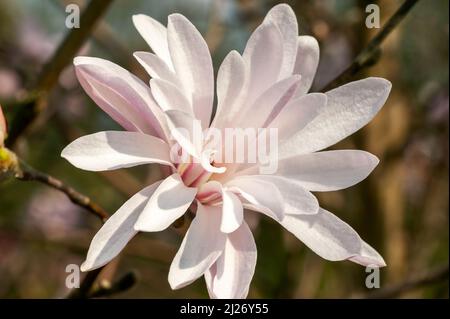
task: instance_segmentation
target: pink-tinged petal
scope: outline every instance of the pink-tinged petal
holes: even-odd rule
[[[263,23],[271,22],[275,24],[281,32],[283,44],[283,59],[279,77],[281,79],[291,75],[293,71],[297,50],[298,26],[296,16],[294,12],[290,6],[286,4],[280,4],[273,7],[266,16]]]
[[[184,112],[177,110],[169,110],[163,113],[165,113],[170,133],[170,134],[188,154],[198,159],[201,159],[201,154],[203,138],[203,134],[201,128],[201,123],[197,120],[189,113]]]
[[[227,127],[227,123],[232,122],[240,113],[241,105],[239,102],[243,97],[243,92],[245,92],[246,66],[243,59],[237,51],[231,51],[226,57],[220,66],[217,77],[217,98],[218,102],[216,114],[213,122],[212,127],[221,128]]]
[[[262,128],[267,127],[267,124],[272,121],[274,117],[278,114],[289,101],[294,94],[300,80],[300,76],[291,76],[276,83],[264,92],[257,98],[253,104],[248,107],[241,110],[240,120],[235,125],[239,127],[245,127]]]
[[[2,147],[5,139],[6,139],[7,133],[7,129],[6,120],[3,113],[1,106],[0,107],[0,147]]]
[[[213,180],[210,180],[200,186],[196,197],[200,202],[205,203],[216,200],[221,199],[222,195],[222,187],[221,183],[218,182]]]
[[[279,148],[280,158],[289,157],[295,155],[309,153],[324,149],[336,143],[355,132],[368,123],[378,112],[384,104],[389,94],[391,87],[391,83],[385,79],[379,78],[368,78],[347,84],[326,93],[327,97],[327,107],[323,108],[319,115],[301,131],[296,134]]]
[[[211,298],[228,299],[243,299],[247,297],[250,284],[254,274],[257,257],[257,248],[248,225],[244,222],[237,230],[232,233],[227,235],[224,251],[213,267],[208,272],[204,272],[209,294]]]
[[[259,26],[253,33],[248,41],[243,54],[243,58],[247,66],[249,74],[249,78],[247,104],[252,104],[255,100],[258,97],[278,80],[282,63],[283,53],[283,46],[281,33],[276,25],[270,22],[268,22]]]
[[[325,106],[326,108],[327,99],[326,95],[321,93],[310,93],[289,101],[288,103],[268,126],[268,128],[278,128],[278,140],[280,144],[287,140],[295,134],[300,131],[316,117]]]
[[[88,251],[86,260],[81,266],[81,271],[89,271],[100,267],[106,264],[119,254],[126,245],[134,236],[137,232],[133,227],[140,214],[144,208],[147,202],[162,181],[158,181],[142,190],[133,196],[118,209],[106,222],[93,238]]]
[[[176,86],[169,82],[161,79],[150,79],[150,85],[152,93],[156,101],[163,111],[172,110],[177,110],[193,115],[192,107],[191,107],[190,103],[186,97]]]
[[[144,68],[151,77],[164,80],[169,82],[180,88],[181,84],[176,76],[176,75],[160,57],[152,53],[146,52],[135,52],[133,55],[137,60]]]
[[[282,196],[276,187],[272,184],[266,181],[247,178],[236,178],[226,183],[226,187],[231,191],[235,192],[248,202],[243,202],[244,207],[261,212],[275,219],[281,220],[283,217],[284,206]]]
[[[239,198],[232,192],[225,190],[222,191],[223,201],[223,207],[221,225],[220,230],[225,233],[231,233],[238,229],[241,225],[243,221],[243,207],[241,202]]]
[[[286,178],[275,175],[254,175],[250,176],[238,176],[227,184],[233,185],[245,183],[251,183],[254,185],[258,183],[262,185],[270,185],[271,189],[275,189],[278,191],[275,193],[281,195],[278,199],[280,204],[278,209],[281,209],[282,216],[286,214],[316,214],[319,209],[319,204],[317,198],[307,190],[297,181],[290,178]],[[267,192],[266,196],[271,196],[269,192]]]
[[[140,34],[151,48],[156,55],[163,60],[170,69],[173,69],[171,57],[169,50],[167,38],[167,29],[161,23],[154,19],[148,16],[141,14],[139,14],[132,17],[134,25]]]
[[[203,128],[209,127],[212,111],[214,95],[214,76],[211,56],[207,45],[200,33],[190,21],[180,14],[173,14],[169,16],[168,29],[168,40],[169,48],[175,70],[187,94],[190,94],[189,100],[193,106],[195,117],[201,121]]]
[[[97,104],[101,108],[126,129],[130,131],[137,131],[163,138],[166,138],[166,126],[164,116],[162,112],[156,104],[151,94],[150,88],[138,78],[126,70],[115,64],[106,60],[90,57],[76,57],[74,60],[75,71],[79,81],[86,92]]]
[[[151,163],[157,163],[167,165],[172,165],[170,157],[168,144],[162,140],[153,136],[135,132],[111,131],[104,131],[80,137],[65,147],[61,154],[62,157],[66,159],[73,165],[81,169],[92,171],[98,171],[111,170]]]
[[[221,254],[224,246],[226,235],[219,230],[221,218],[221,207],[207,206],[198,203],[198,207],[196,216],[193,220],[171,265],[168,277],[169,283],[172,289],[179,289],[189,284],[197,279],[204,274],[206,270],[210,268]]]
[[[350,260],[366,266],[371,265],[381,267],[386,265],[382,257],[372,248],[362,240],[356,232],[346,223],[333,214],[321,208],[318,213],[313,215],[286,215],[280,224],[284,227],[322,258],[333,261]]]
[[[353,150],[337,150],[335,151],[327,151],[296,156],[289,158],[283,159],[278,162],[278,169],[276,175],[296,180],[301,185],[306,189],[312,191],[332,191],[344,189],[352,186],[363,180],[369,175],[379,162],[377,157],[365,151]],[[241,173],[246,175],[257,174],[257,169],[252,168]]]
[[[135,230],[140,231],[152,232],[161,231],[168,227],[186,212],[194,199],[198,189],[185,186],[183,182],[178,174],[173,174],[165,179],[154,192],[144,209],[140,215],[134,226]]]
[[[311,87],[316,73],[319,61],[319,53],[320,55],[319,46],[317,41],[314,37],[308,36],[300,36],[297,40],[297,52],[295,64],[294,68],[293,73],[301,75],[302,78],[300,84],[295,96],[300,96],[306,94]]]

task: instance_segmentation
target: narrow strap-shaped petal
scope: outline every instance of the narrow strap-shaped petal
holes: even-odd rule
[[[278,140],[280,144],[287,140],[295,134],[300,131],[316,117],[320,114],[322,108],[326,107],[327,99],[326,95],[322,93],[312,93],[301,96],[298,98],[290,100],[286,105],[268,126],[268,128],[278,128]]]
[[[190,114],[194,117],[193,111],[189,101],[183,93],[173,84],[167,81],[160,79],[150,79],[150,85],[152,93],[156,101],[163,111],[172,110],[178,110]]]
[[[185,186],[183,182],[178,174],[173,174],[164,180],[155,191],[140,215],[134,226],[135,230],[140,231],[152,232],[161,231],[168,227],[186,212],[194,199],[194,198],[198,189]]]
[[[172,62],[171,57],[168,46],[167,37],[167,29],[161,23],[154,19],[146,15],[140,14],[132,16],[134,25],[140,34],[155,53],[158,56],[164,61],[169,68],[173,70]]]
[[[93,238],[88,251],[86,260],[81,266],[81,271],[89,271],[100,267],[106,264],[119,254],[129,241],[134,237],[137,232],[133,227],[140,214],[144,208],[148,200],[162,181],[158,181],[142,190],[133,196],[126,202],[110,217]]]
[[[239,187],[239,188],[248,190],[252,186],[256,188],[262,189],[266,188],[266,194],[259,194],[257,198],[272,197],[274,200],[278,198],[277,208],[282,216],[286,214],[313,214],[317,213],[319,206],[317,198],[307,190],[298,182],[296,180],[275,175],[249,175],[245,176],[238,176],[226,184]],[[273,196],[272,189],[276,189],[275,194],[280,196]]]
[[[132,131],[138,131],[166,139],[166,125],[164,115],[154,100],[151,94],[150,88],[138,78],[126,70],[115,64],[109,61],[98,58],[88,57],[76,57],[74,60],[75,71],[80,83],[86,92],[97,104],[101,108],[126,129]]]
[[[334,151],[327,151],[301,155],[283,159],[278,162],[278,167],[276,175],[296,180],[301,185],[306,189],[313,191],[332,191],[344,189],[352,186],[363,180],[369,175],[379,162],[377,157],[367,152],[358,150],[338,150]],[[239,173],[243,175],[253,175],[258,174],[258,167],[253,167]]]
[[[321,113],[310,123],[302,130],[296,134],[279,148],[281,158],[318,151],[333,145],[348,136],[352,134],[368,123],[374,117],[384,104],[389,94],[391,87],[391,83],[385,79],[379,78],[365,78],[367,79],[352,82],[337,88],[326,93],[327,97],[327,107],[322,109]]]
[[[223,253],[213,266],[205,273],[205,277],[209,293],[211,298],[230,299],[242,299],[246,298],[248,293],[250,284],[254,274],[257,257],[257,248],[251,232],[245,221],[237,230],[227,235]]]
[[[284,205],[282,196],[277,188],[272,184],[266,181],[247,178],[236,178],[226,183],[226,187],[231,191],[233,191],[242,196],[251,205],[247,206],[245,202],[243,206],[252,207],[257,211],[261,212],[275,219],[281,220],[283,217]]]
[[[300,76],[291,76],[276,83],[265,91],[255,100],[253,104],[249,105],[241,110],[240,120],[233,124],[238,127],[242,127],[246,128],[250,127],[255,128],[263,128],[267,126],[267,123],[271,121],[283,108],[287,104],[294,93],[300,80]]]
[[[152,78],[156,78],[164,80],[169,82],[173,84],[179,88],[181,88],[181,84],[175,74],[164,61],[158,56],[152,53],[148,52],[143,52],[139,51],[132,54],[143,67]]]
[[[231,233],[240,227],[243,221],[243,207],[239,197],[232,192],[226,190],[222,190],[223,204],[222,217],[220,230],[225,233]]]
[[[226,56],[219,69],[217,77],[217,111],[211,127],[220,128],[226,127],[227,123],[231,123],[237,116],[241,110],[241,105],[239,102],[243,97],[245,91],[246,75],[246,66],[243,59],[238,52],[233,50]]]
[[[298,89],[296,93],[296,97],[306,94],[310,89],[314,79],[317,69],[319,61],[319,46],[317,41],[314,37],[308,36],[299,36],[297,40],[297,53],[293,73],[301,75],[302,78]]]
[[[263,23],[272,22],[278,27],[281,33],[283,42],[283,59],[278,80],[284,78],[292,74],[296,56],[297,49],[298,26],[296,17],[294,12],[290,6],[286,4],[280,4],[273,7],[266,16]]]
[[[168,42],[170,52],[176,73],[180,80],[187,94],[190,94],[189,100],[191,101],[194,111],[195,117],[201,121],[203,128],[209,127],[212,111],[214,95],[214,79],[212,61],[208,47],[201,34],[190,21],[180,14],[173,14],[169,16],[168,29]]]
[[[164,112],[166,116],[168,125],[170,132],[172,138],[176,140],[183,149],[190,155],[200,160],[203,142],[203,133],[201,127],[201,123],[196,119],[189,113],[176,110],[169,110]]]
[[[283,54],[282,36],[277,26],[270,21],[259,26],[253,33],[248,41],[243,54],[243,58],[248,68],[249,78],[247,104],[252,104],[259,95],[277,82],[282,62]]]
[[[356,232],[346,223],[333,214],[321,208],[318,213],[314,215],[286,215],[280,224],[284,227],[322,258],[333,261],[350,260],[366,266],[371,265],[381,267],[386,265],[382,257],[372,248],[362,240]]]
[[[109,131],[104,131],[80,137],[65,147],[61,154],[62,157],[66,159],[73,165],[81,169],[92,171],[102,171],[135,166],[150,163],[157,163],[167,165],[172,165],[170,157],[168,144],[162,140],[153,136],[137,132]]]
[[[221,254],[223,249],[226,235],[220,231],[221,211],[221,207],[207,206],[198,203],[197,213],[190,226],[183,240],[179,249],[174,258],[170,267],[168,278],[170,286],[174,289],[179,289],[189,284],[197,279],[204,274],[206,270],[210,268]]]

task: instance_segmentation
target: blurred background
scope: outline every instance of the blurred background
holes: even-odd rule
[[[382,54],[377,64],[360,72],[355,79],[371,76],[384,77],[393,83],[392,93],[384,107],[371,124],[334,147],[364,149],[378,156],[382,162],[364,182],[343,191],[317,194],[322,205],[353,226],[362,237],[383,255],[389,267],[381,269],[381,287],[385,288],[431,276],[447,265],[449,256],[449,178],[449,92],[448,88],[449,4],[447,0],[421,0],[382,45]],[[70,202],[63,194],[37,183],[7,179],[0,183],[0,298],[58,298],[67,295],[65,265],[83,261],[91,239],[101,225],[98,219]],[[161,176],[157,165],[103,173],[95,173],[78,170],[59,157],[63,147],[80,135],[120,128],[83,93],[69,64],[59,76],[37,120],[15,143],[13,150],[35,168],[57,177],[92,198],[111,214],[131,195]],[[242,52],[249,35],[271,7],[280,2],[269,0],[114,0],[78,53],[108,59],[128,69],[147,82],[149,77],[132,57],[134,51],[149,49],[132,25],[131,16],[137,13],[148,14],[166,25],[168,13],[179,12],[188,17],[204,35],[211,50],[216,71],[226,54],[233,49]],[[365,286],[365,268],[349,262],[331,262],[321,259],[277,224],[265,218],[258,220],[249,214],[258,248],[258,260],[249,298],[334,298],[367,297],[374,293]],[[69,30],[65,26],[65,6],[72,2],[85,6],[85,1],[43,0],[0,0],[0,102],[10,124],[24,104],[42,67],[50,58]],[[365,28],[366,6],[371,3],[379,4],[382,26],[403,1],[322,0],[312,1],[287,1],[295,10],[302,34],[314,35],[320,43],[321,59],[313,90],[318,90],[343,71],[379,30]],[[114,280],[133,269],[139,277],[135,287],[114,296],[124,298],[200,298],[208,297],[203,279],[181,290],[172,291],[167,281],[169,265],[181,241],[184,228],[153,234],[138,234],[121,254],[101,275],[102,280]],[[403,289],[386,297],[448,298],[448,272],[411,289]]]

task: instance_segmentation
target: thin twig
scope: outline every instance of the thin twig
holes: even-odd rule
[[[412,277],[405,281],[401,283],[383,288],[378,289],[361,297],[364,298],[372,299],[393,298],[401,295],[404,293],[420,287],[437,283],[443,281],[447,281],[448,285],[449,271],[449,265],[448,264],[441,266],[437,267],[429,271]]]
[[[73,58],[85,42],[90,36],[92,30],[101,16],[105,13],[107,9],[113,0],[91,0],[83,12],[80,17],[80,27],[71,29],[59,46],[53,55],[44,66],[34,85],[33,85],[29,95],[34,98],[26,97],[26,103],[19,103],[16,115],[13,119],[7,142],[7,146],[11,148],[17,140],[34,121],[46,106],[46,96],[48,93],[57,82],[59,76],[65,67],[70,64]]]
[[[349,67],[346,69],[333,80],[320,90],[322,93],[330,90],[350,81],[355,75],[363,69],[376,63],[381,55],[381,51],[380,46],[387,37],[398,25],[419,0],[406,0],[386,23],[373,39],[369,43],[357,56]]]
[[[99,218],[102,222],[106,221],[109,215],[106,211],[88,197],[80,193],[71,187],[65,184],[60,180],[52,176],[36,170],[30,167],[22,161],[20,167],[17,171],[15,175],[16,179],[23,181],[34,181],[42,183],[64,193],[73,203],[84,208]]]

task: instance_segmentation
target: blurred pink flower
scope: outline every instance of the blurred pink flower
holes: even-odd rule
[[[315,75],[319,59],[319,43],[311,36],[299,36],[295,14],[287,4],[274,6],[251,36],[242,55],[235,51],[230,52],[220,67],[217,78],[217,110],[211,128],[278,128],[278,171],[271,175],[260,175],[260,164],[220,163],[214,162],[215,145],[196,141],[183,134],[182,129],[191,133],[196,119],[200,120],[203,129],[208,129],[213,108],[214,82],[212,62],[207,45],[198,31],[183,15],[175,14],[169,15],[167,28],[148,16],[135,15],[132,22],[155,53],[136,52],[135,56],[152,78],[149,86],[119,66],[99,58],[79,57],[74,60],[76,74],[83,88],[100,107],[128,131],[107,131],[81,137],[65,148],[61,155],[78,168],[93,171],[109,170],[150,163],[168,165],[172,175],[145,188],[131,198],[106,222],[93,239],[86,260],[81,267],[84,272],[106,264],[118,254],[138,231],[162,231],[183,215],[193,202],[197,207],[195,216],[170,267],[169,282],[173,290],[185,286],[204,275],[210,296],[216,298],[246,298],[254,272],[257,255],[255,241],[244,219],[243,208],[260,212],[275,220],[323,258],[334,261],[349,260],[364,265],[386,266],[383,258],[347,224],[331,213],[321,208],[312,192],[331,191],[347,188],[366,178],[378,163],[378,158],[366,152],[355,150],[320,151],[350,135],[368,123],[385,103],[391,88],[390,82],[380,78],[369,78],[347,84],[326,93],[308,93]],[[174,144],[189,152],[191,161],[179,163],[173,161],[169,153]]]

